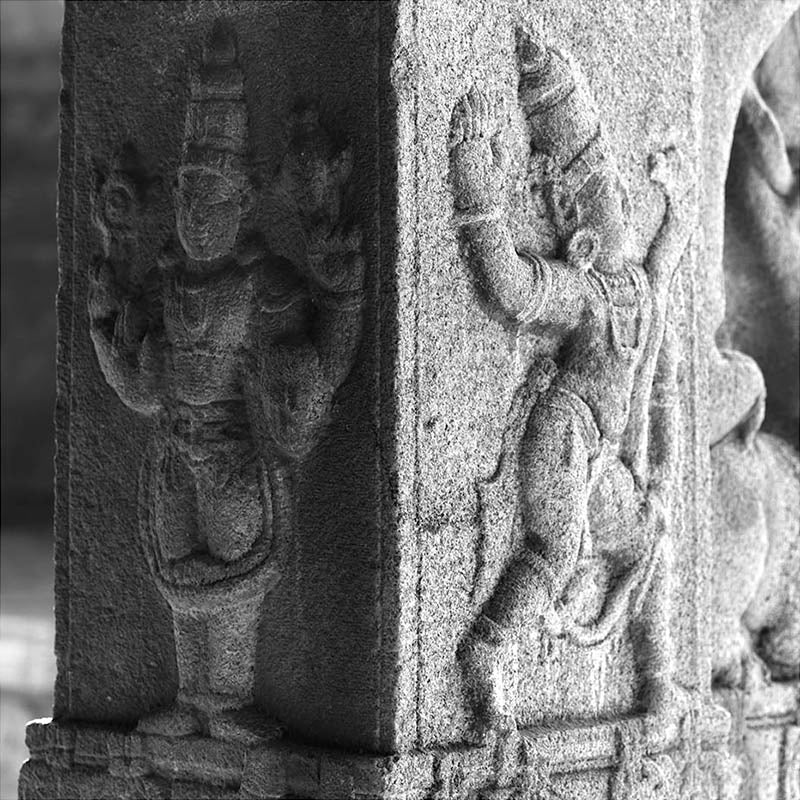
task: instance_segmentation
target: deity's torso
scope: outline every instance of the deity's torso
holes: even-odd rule
[[[602,436],[612,442],[618,442],[627,424],[635,378],[648,338],[651,315],[651,301],[646,278],[638,266],[628,265],[617,275],[607,275],[591,269],[584,274],[587,300],[581,322],[564,343],[561,355],[561,369],[553,383],[574,393],[585,401],[592,411]]]
[[[254,302],[254,272],[232,262],[210,274],[196,273],[177,268],[164,279],[164,327],[168,344],[167,367],[171,399],[194,406],[238,399],[241,395],[238,371],[240,356],[247,342],[248,330]]]

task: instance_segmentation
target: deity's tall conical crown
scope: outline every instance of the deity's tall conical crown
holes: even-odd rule
[[[219,172],[237,185],[245,180],[248,130],[248,117],[244,94],[243,75],[238,59],[237,43],[233,30],[225,23],[217,22],[204,43],[201,63],[192,71],[190,101],[187,109],[181,165],[181,170],[204,169]]]

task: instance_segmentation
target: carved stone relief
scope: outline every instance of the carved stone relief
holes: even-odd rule
[[[479,0],[456,3],[248,3],[66,4],[59,431],[58,635],[59,675],[55,721],[32,724],[24,796],[344,797],[743,800],[757,770],[791,796],[798,751],[796,694],[798,461],[774,400],[785,389],[746,344],[748,294],[740,293],[734,325],[710,347],[708,319],[719,320],[716,251],[721,208],[720,147],[732,128],[732,59],[752,58],[782,0],[745,0],[719,14],[708,3],[532,4]],[[771,211],[795,207],[785,170],[760,144],[748,185],[775,195]],[[756,77],[739,128],[746,142],[762,133],[775,87]],[[546,35],[513,30],[522,17]],[[98,181],[87,187],[88,158],[97,163]],[[692,182],[703,180],[702,219]],[[365,253],[372,262],[365,305]]]
[[[491,519],[490,496],[508,499],[516,508],[520,542],[457,652],[479,730],[513,728],[502,678],[504,651],[523,626],[538,626],[546,636],[563,636],[588,648],[605,640],[620,624],[634,625],[647,708],[656,714],[680,711],[683,693],[674,684],[670,630],[670,538],[665,496],[676,467],[676,350],[666,315],[670,288],[691,232],[686,210],[693,196],[678,153],[670,147],[651,157],[650,178],[662,187],[666,205],[663,221],[643,265],[627,255],[626,224],[630,212],[613,153],[604,136],[595,106],[584,80],[569,58],[535,36],[518,32],[519,102],[527,122],[532,155],[547,161],[551,176],[550,201],[561,253],[520,252],[514,243],[504,206],[505,159],[493,101],[474,87],[454,112],[451,148],[456,217],[467,242],[470,268],[490,313],[498,315],[512,332],[544,331],[560,341],[555,364],[533,365],[528,383],[516,396],[498,469],[483,489],[484,523]],[[487,527],[485,538],[500,534]]]
[[[363,271],[360,232],[346,220],[344,197],[353,162],[348,146],[333,139],[311,107],[293,118],[286,152],[274,181],[307,246],[297,264],[271,252],[255,220],[256,193],[249,156],[249,119],[235,32],[218,22],[204,43],[201,62],[193,67],[181,157],[174,194],[176,240],[167,242],[156,265],[142,265],[135,245],[141,216],[149,212],[141,171],[124,165],[106,177],[95,197],[95,220],[102,237],[102,254],[92,269],[89,305],[92,340],[104,377],[127,408],[152,420],[152,435],[141,466],[139,482],[139,524],[142,546],[157,586],[172,611],[180,690],[172,708],[156,710],[138,722],[141,732],[251,740],[280,734],[252,705],[257,628],[263,597],[281,578],[294,524],[294,485],[305,458],[313,448],[330,413],[333,395],[350,372],[360,337]]]
[[[732,144],[726,191],[726,218],[724,258],[726,293],[726,317],[718,336],[719,345],[741,351],[753,358],[763,373],[768,399],[763,429],[784,439],[796,448],[800,447],[800,197],[798,193],[798,172],[800,165],[800,60],[798,44],[800,37],[800,14],[795,12],[763,57],[744,92]]]
[[[711,462],[713,471],[715,640],[713,650],[713,679],[717,686],[750,690],[763,686],[768,679],[789,680],[800,677],[800,456],[798,452],[798,373],[800,317],[800,200],[797,156],[800,151],[800,105],[796,89],[800,88],[800,55],[797,48],[800,14],[795,13],[763,58],[744,94],[733,141],[727,191],[725,263],[728,301],[727,318],[717,337],[722,346],[712,372]]]
[[[619,764],[612,780],[611,791],[612,800],[678,800],[680,777],[675,761],[667,754],[652,756],[647,754],[639,726],[635,721],[622,725],[618,736]]]
[[[619,763],[611,784],[611,800],[695,800],[738,800],[742,782],[742,769],[738,760],[720,748],[704,748],[697,722],[697,710],[692,707],[682,719],[680,725],[680,745],[669,752],[656,754],[648,753],[640,722],[634,719],[621,724],[618,740],[619,750]]]
[[[712,448],[714,560],[717,572],[714,583],[714,606],[716,617],[716,635],[712,652],[714,682],[727,687],[753,688],[763,683],[769,673],[776,679],[794,679],[800,669],[800,545],[798,534],[800,515],[800,461],[795,451],[781,439],[766,433],[758,433],[748,442],[735,430]]]

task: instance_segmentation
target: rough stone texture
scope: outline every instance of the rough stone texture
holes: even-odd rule
[[[744,91],[734,134],[727,182],[724,262],[728,306],[725,320],[717,335],[721,356],[711,381],[712,523],[716,571],[712,581],[712,676],[717,700],[732,713],[730,751],[739,761],[742,778],[741,795],[748,798],[796,797],[800,794],[798,752],[798,678],[800,674],[800,459],[798,455],[798,404],[800,308],[798,304],[800,214],[797,89],[800,85],[800,15],[794,13],[761,59]]]
[[[31,723],[20,796],[241,797],[554,798],[792,798],[796,743],[797,458],[789,445],[762,431],[765,380],[755,361],[715,337],[724,317],[722,249],[726,166],[743,91],[756,65],[797,4],[778,2],[583,3],[404,0],[398,3],[69,4],[65,26],[61,197],[56,720]],[[763,656],[780,684],[754,681]]]
[[[730,739],[730,750],[740,761],[742,772],[742,790],[745,797],[754,799],[778,797],[795,798],[800,793],[798,763],[800,756],[799,728],[797,722],[797,689],[792,685],[777,684],[746,692],[739,690],[719,689],[714,693],[718,702],[730,712],[733,722]]]
[[[726,761],[721,746],[725,741],[729,723],[721,709],[708,710],[686,725],[671,741],[644,733],[641,719],[530,731],[480,747],[413,751],[391,756],[359,755],[293,744],[273,743],[260,748],[193,737],[175,739],[123,731],[106,726],[35,721],[28,726],[27,740],[31,758],[23,768],[21,799],[32,800],[54,796],[67,797],[78,789],[92,796],[156,797],[173,798],[190,796],[191,786],[202,787],[206,797],[269,798],[287,797],[424,799],[433,797],[512,796],[534,797],[537,789],[588,800],[613,790],[614,797],[629,798],[651,781],[642,771],[642,761],[664,762],[666,771],[653,769],[652,781],[695,784],[718,781],[719,766],[705,771],[703,762]],[[693,751],[685,745],[699,735],[706,744]]]

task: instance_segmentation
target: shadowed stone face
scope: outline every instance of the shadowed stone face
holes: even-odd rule
[[[186,252],[191,258],[202,261],[210,261],[224,256],[232,251],[238,233],[241,216],[241,201],[240,192],[234,184],[219,172],[189,167],[179,172],[176,196],[176,220],[179,239]]]
[[[147,213],[145,172],[134,145],[121,149],[112,175],[98,175],[91,205],[102,248],[91,272],[90,333],[103,374],[122,402],[135,412],[157,418],[138,475],[139,532],[152,577],[171,610],[178,684],[173,700],[139,714],[139,732],[176,737],[200,734],[224,741],[264,742],[280,732],[255,705],[255,665],[262,600],[284,575],[288,540],[295,530],[295,484],[327,418],[336,390],[348,376],[360,337],[363,268],[360,228],[341,218],[344,184],[350,174],[349,147],[334,148],[330,134],[320,128],[316,110],[309,111],[300,137],[292,139],[282,164],[296,167],[283,195],[287,217],[297,210],[308,263],[275,265],[262,245],[264,237],[251,217],[241,248],[234,248],[253,198],[246,159],[248,118],[236,67],[203,62],[196,75],[174,197],[177,233],[185,253],[175,254],[171,239],[160,249],[158,276],[140,258],[141,229],[135,224]],[[146,289],[130,277],[138,269],[151,277]],[[229,138],[208,135],[232,128]]]

